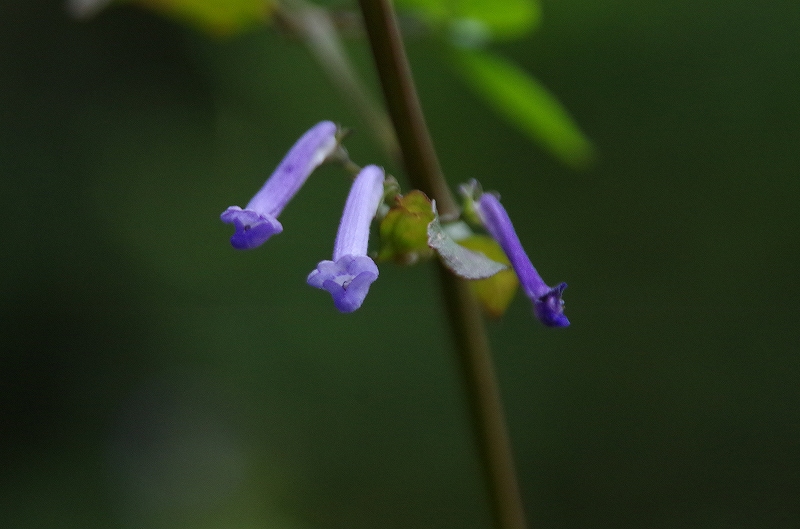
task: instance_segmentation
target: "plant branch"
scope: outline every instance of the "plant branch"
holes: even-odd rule
[[[359,0],[365,20],[366,27],[387,105],[399,142],[405,169],[412,184],[436,200],[440,215],[446,220],[458,217],[459,210],[443,176],[424,117],[414,84],[391,3],[385,0]]]
[[[303,0],[285,0],[281,3],[277,3],[274,15],[279,22],[293,33],[299,35],[311,53],[345,99],[353,106],[357,113],[370,130],[385,153],[394,161],[400,161],[399,147],[390,121],[384,110],[374,101],[358,77],[343,47],[336,27],[328,11]],[[287,9],[283,4],[289,5]]]
[[[483,317],[466,281],[453,275],[439,263],[439,275],[469,402],[473,425],[490,497],[496,527],[500,529],[522,529],[526,527],[524,511],[519,491],[503,409]],[[408,178],[413,186],[420,189],[436,200],[442,218],[456,218],[460,213],[442,173],[416,92],[392,5],[390,0],[359,0],[390,116],[394,124]]]

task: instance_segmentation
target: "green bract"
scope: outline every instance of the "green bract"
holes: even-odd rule
[[[441,224],[432,202],[425,194],[417,190],[413,190],[403,196],[397,195],[395,206],[391,208],[381,222],[379,229],[381,246],[377,257],[379,261],[391,260],[402,265],[409,265],[431,257],[435,250],[447,268],[460,277],[467,279],[481,279],[490,277],[507,268],[507,264],[494,261],[483,253],[470,250],[456,242]]]
[[[397,195],[395,206],[391,208],[381,222],[379,227],[380,247],[378,259],[382,261],[390,260],[400,264],[413,264],[419,260],[428,258],[432,255],[432,251],[428,244],[427,226],[435,217],[431,202],[425,194],[417,190],[413,190],[403,196]]]
[[[512,268],[507,268],[488,278],[474,280],[469,283],[472,291],[488,316],[499,319],[504,313],[514,297],[518,288],[519,282]],[[510,262],[496,241],[487,235],[473,235],[465,239],[459,240],[458,244],[476,252],[480,252],[493,261],[509,266]]]
[[[441,225],[437,216],[428,226],[428,245],[437,252],[443,264],[452,272],[459,277],[471,280],[488,278],[507,268],[507,266],[488,258],[485,254],[467,249],[455,241]]]

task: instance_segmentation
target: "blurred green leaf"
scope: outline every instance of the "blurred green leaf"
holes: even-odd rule
[[[215,35],[225,35],[238,32],[268,19],[274,7],[274,0],[133,0],[134,3],[191,24]]]
[[[521,37],[536,27],[541,17],[541,11],[538,1],[534,0],[396,0],[397,7],[417,12],[430,23],[441,26],[454,32],[454,37],[461,41],[470,34],[481,34],[488,38],[511,39]]]
[[[533,139],[544,146],[565,163],[576,168],[583,168],[593,160],[593,146],[557,99],[535,79],[509,61],[488,53],[476,50],[456,50],[453,54],[458,69],[472,87],[492,105],[499,112]]]

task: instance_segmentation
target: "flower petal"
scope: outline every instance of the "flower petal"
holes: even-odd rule
[[[323,121],[308,130],[292,147],[258,193],[251,200],[245,208],[275,217],[279,215],[314,170],[318,167],[335,151],[338,144],[336,137],[337,127],[333,122]]]
[[[222,222],[235,225],[235,232],[230,239],[231,244],[235,249],[242,250],[252,249],[261,245],[273,235],[279,233],[283,230],[281,223],[274,217],[264,214],[260,214],[251,210],[243,210],[237,206],[232,206],[220,215]]]
[[[524,292],[532,301],[535,315],[544,325],[552,327],[565,327],[569,325],[569,321],[563,313],[563,302],[560,296],[567,285],[563,283],[554,288],[549,287],[543,280],[534,267],[526,253],[518,237],[507,213],[497,197],[490,193],[483,193],[475,204],[475,209],[480,219],[493,238],[498,242],[510,261]]]
[[[545,325],[551,327],[566,327],[570,325],[568,318],[563,313],[564,302],[561,298],[562,292],[568,285],[562,282],[544,295],[538,298],[533,300],[533,308],[535,316]]]
[[[378,278],[378,268],[372,259],[367,256],[344,255],[335,262],[331,261],[321,261],[315,270],[310,273],[306,282],[311,286],[326,290],[331,294],[336,307],[340,312],[347,313],[357,310],[362,304],[368,293],[370,285]]]
[[[361,170],[354,180],[347,198],[334,245],[333,260],[338,260],[341,256],[352,255],[366,255],[367,251],[371,220],[375,217],[383,196],[384,170],[374,165],[368,165]]]

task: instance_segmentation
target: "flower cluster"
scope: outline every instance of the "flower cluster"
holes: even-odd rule
[[[377,264],[367,253],[371,222],[381,210],[386,188],[393,189],[396,184],[391,178],[387,179],[382,168],[368,164],[355,177],[346,202],[334,245],[332,259],[320,261],[307,278],[308,285],[330,292],[336,309],[344,313],[352,312],[361,307],[372,284],[379,276]],[[333,122],[323,121],[308,130],[293,146],[263,186],[243,209],[233,205],[221,214],[221,221],[234,225],[235,231],[230,240],[233,247],[240,250],[256,248],[284,229],[277,218],[316,168],[326,161],[335,158],[345,159],[339,143],[339,130]],[[507,213],[494,193],[480,193],[477,181],[461,187],[467,199],[467,207],[505,253],[526,295],[531,299],[536,317],[547,327],[565,327],[570,323],[563,312],[562,294],[566,283],[551,287],[544,283],[522,247]],[[451,239],[446,230],[440,227],[434,203],[418,191],[412,208],[398,196],[393,216],[390,211],[384,218],[390,225],[381,226],[381,235],[394,233],[401,224],[422,233],[423,240],[427,229],[427,246],[438,254],[444,264],[461,277],[473,279],[490,277],[504,267],[483,255],[468,251]],[[420,237],[402,233],[391,236],[403,238],[399,247]]]
[[[377,266],[367,253],[370,224],[383,198],[384,170],[372,165],[362,169],[356,177],[347,200],[335,243],[332,261],[321,261],[306,279],[309,285],[330,291],[338,311],[351,313],[362,305],[371,284],[378,276]],[[243,209],[237,206],[231,206],[221,214],[221,221],[234,225],[235,231],[230,240],[233,247],[240,250],[256,248],[284,229],[277,218],[315,169],[332,156],[338,149],[337,126],[328,120],[311,127],[293,146],[263,186]]]

